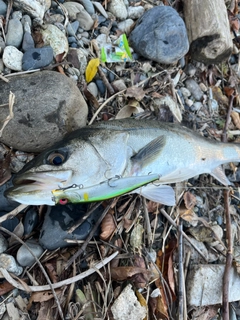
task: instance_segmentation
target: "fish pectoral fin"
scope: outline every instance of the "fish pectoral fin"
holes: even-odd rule
[[[210,174],[216,179],[224,185],[227,186],[232,184],[228,179],[225,174],[224,170],[223,170],[222,166],[220,166],[218,167],[213,170],[212,170]]]
[[[131,161],[133,162],[133,166],[136,165],[141,168],[148,164],[150,162],[154,161],[159,155],[162,151],[166,143],[166,137],[162,135],[156,138],[150,142],[144,147],[138,151],[138,153],[131,157]]]
[[[164,205],[173,206],[176,204],[175,193],[172,187],[171,187],[167,185],[160,185],[148,184],[148,185],[137,189],[131,192],[132,193],[137,193],[152,201],[160,203]]]

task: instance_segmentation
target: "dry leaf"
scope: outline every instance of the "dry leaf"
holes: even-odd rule
[[[96,59],[91,59],[88,64],[85,72],[85,75],[87,83],[91,82],[92,80],[95,76],[98,70],[98,66],[100,65],[100,59],[98,58],[94,58]]]
[[[135,86],[128,88],[126,91],[125,96],[127,97],[134,98],[138,101],[140,101],[144,98],[145,94],[145,93],[142,87],[136,87]]]
[[[232,120],[235,126],[239,129],[240,129],[240,120],[239,113],[234,111],[233,110],[231,114]]]
[[[102,221],[101,226],[101,231],[100,238],[105,241],[110,237],[115,230],[116,228],[115,222],[112,214],[108,212]]]
[[[221,103],[225,106],[228,106],[228,97],[225,95],[223,93],[220,87],[215,86],[211,86],[213,97],[214,99],[220,103]],[[224,90],[226,94],[228,93]]]
[[[160,294],[157,298],[157,302],[156,311],[157,319],[169,319],[168,312],[168,306],[165,300]]]
[[[89,102],[91,102],[95,109],[98,109],[99,108],[99,104],[98,101],[88,89],[87,86],[85,86],[84,91],[83,90],[85,96]]]
[[[188,191],[186,192],[185,192],[183,197],[185,204],[186,208],[189,209],[193,209],[197,202],[195,195],[194,195]]]
[[[136,274],[141,273],[147,276],[150,276],[150,271],[144,268],[138,267],[128,266],[124,267],[115,267],[110,269],[112,279],[118,281],[123,281],[127,279],[128,278],[130,278]]]
[[[22,222],[20,221],[18,225],[17,225],[13,231],[13,234],[19,237],[20,238],[22,238],[24,233],[24,227]],[[9,246],[13,245],[14,243],[18,243],[18,240],[13,236],[11,236],[9,240]]]
[[[118,119],[128,118],[132,116],[133,114],[135,115],[144,111],[145,110],[141,108],[138,101],[134,100],[130,100],[128,104],[121,109],[120,110],[117,114],[115,118]]]
[[[47,270],[49,276],[52,282],[54,283],[58,282],[58,276],[56,270],[56,268],[54,264],[50,262],[45,263],[44,265]]]
[[[135,293],[137,297],[139,302],[141,303],[139,304],[147,309],[148,308],[147,303],[145,299],[141,293],[137,290],[136,289]],[[146,317],[142,320],[147,320],[147,315]]]

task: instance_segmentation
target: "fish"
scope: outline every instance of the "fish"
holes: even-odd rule
[[[13,179],[13,186],[5,192],[6,197],[23,204],[36,205],[54,205],[69,202],[81,202],[98,201],[127,193],[138,193],[151,200],[171,206],[176,203],[174,191],[171,184],[186,180],[204,173],[211,175],[226,187],[231,184],[225,174],[222,165],[226,163],[240,161],[240,148],[238,144],[230,143],[223,143],[205,138],[189,129],[174,123],[166,123],[153,120],[138,120],[129,118],[127,119],[103,121],[96,124],[79,129],[69,134],[61,141],[41,153],[28,163],[24,167]]]

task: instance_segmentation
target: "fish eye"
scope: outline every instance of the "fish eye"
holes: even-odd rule
[[[65,155],[62,155],[64,154],[57,152],[53,152],[55,153],[50,154],[47,159],[47,162],[52,165],[58,166],[62,164],[63,163],[65,159]]]
[[[68,203],[68,199],[64,198],[63,198],[59,200],[59,204],[64,205],[66,205]]]

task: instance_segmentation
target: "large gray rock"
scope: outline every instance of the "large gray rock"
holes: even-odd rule
[[[146,58],[165,64],[170,64],[175,62],[184,56],[189,49],[189,44],[185,25],[182,19],[176,11],[171,6],[159,6],[151,9],[144,13],[142,17],[138,21],[135,28],[131,33],[129,39],[130,44],[135,51]]]
[[[65,134],[86,125],[88,110],[87,105],[81,93],[73,80],[59,73],[51,71],[43,71],[28,75],[22,75],[11,77],[9,83],[1,82],[0,89],[0,104],[6,104],[8,101],[9,91],[15,93],[15,102],[13,107],[14,117],[3,130],[3,134],[0,140],[7,145],[19,150],[31,152],[39,152],[50,146],[55,142],[61,140]],[[0,119],[1,124],[6,119],[9,113],[8,105],[1,108]]]

